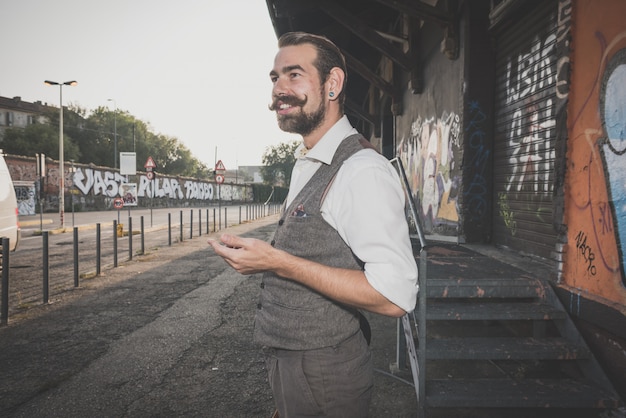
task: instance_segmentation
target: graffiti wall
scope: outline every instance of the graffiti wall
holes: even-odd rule
[[[427,230],[444,225],[456,227],[459,220],[457,201],[457,191],[460,178],[454,172],[455,155],[459,147],[460,118],[457,113],[447,111],[438,116],[417,117],[411,125],[410,135],[400,141],[396,154],[401,160],[405,168],[412,192],[418,191],[418,195],[414,196],[419,203],[420,217],[425,222]]]
[[[217,185],[216,183],[189,178],[165,176],[157,174],[155,179],[149,180],[145,174],[141,173],[129,179],[115,171],[107,168],[78,164],[73,165],[65,164],[66,205],[74,204],[78,210],[102,210],[111,209],[115,198],[120,197],[125,183],[137,183],[138,206],[154,206],[158,207],[203,205],[208,203],[220,201],[231,201],[244,202],[253,200],[253,189],[246,184],[227,184]],[[12,178],[16,184],[16,192],[20,195],[20,215],[34,214],[36,202],[35,186],[38,181],[35,158],[7,156],[6,159]],[[46,175],[43,181],[43,201],[44,211],[58,210],[58,179],[59,170],[58,163],[50,160],[47,165]]]
[[[624,311],[626,304],[626,278],[624,272],[626,248],[626,19],[626,2],[619,0],[609,0],[602,2],[602,9],[590,0],[576,2],[573,30],[572,64],[570,101],[568,111],[568,127],[569,131],[566,188],[570,192],[566,199],[566,219],[568,227],[568,238],[563,283],[577,291],[597,296],[602,301],[612,301]]]

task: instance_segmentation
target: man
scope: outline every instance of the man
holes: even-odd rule
[[[367,417],[373,382],[372,363],[367,341],[359,326],[364,321],[360,309],[397,318],[414,309],[417,292],[417,268],[412,252],[404,210],[404,195],[399,178],[389,161],[372,149],[369,144],[351,125],[343,113],[346,79],[345,60],[336,46],[326,38],[306,33],[288,33],[279,38],[279,47],[270,76],[273,84],[271,110],[275,111],[280,129],[302,135],[303,142],[297,150],[289,193],[272,243],[223,234],[219,242],[209,241],[214,250],[241,274],[263,273],[261,294],[255,321],[254,340],[264,347],[270,383],[280,417]]]

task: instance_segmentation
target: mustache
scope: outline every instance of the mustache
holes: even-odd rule
[[[301,99],[295,96],[289,95],[291,96],[284,95],[279,96],[274,96],[272,103],[267,107],[271,111],[275,111],[279,109],[279,104],[287,104],[291,106],[298,106],[302,107],[307,103],[308,99],[306,95]]]

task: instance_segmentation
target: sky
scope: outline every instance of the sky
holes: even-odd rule
[[[272,88],[269,75],[277,49],[276,38],[269,16],[265,0],[61,0],[0,0],[0,96],[11,97],[19,96],[26,102],[40,102],[59,107],[59,87],[45,85],[44,80],[61,82],[77,80],[77,86],[63,86],[63,105],[74,104],[90,111],[102,106],[127,112],[148,124],[152,132],[176,138],[189,149],[195,157],[211,168],[220,159],[228,170],[247,165],[261,165],[263,153],[267,147],[299,138],[281,131],[277,126],[275,114],[268,110]]]

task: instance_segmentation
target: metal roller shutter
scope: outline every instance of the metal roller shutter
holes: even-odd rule
[[[552,225],[555,154],[554,148],[556,122],[555,117],[556,69],[556,2],[544,1],[524,15],[509,23],[496,34],[496,98],[494,160],[494,216],[493,234],[494,244],[549,259],[556,240],[556,234]]]

